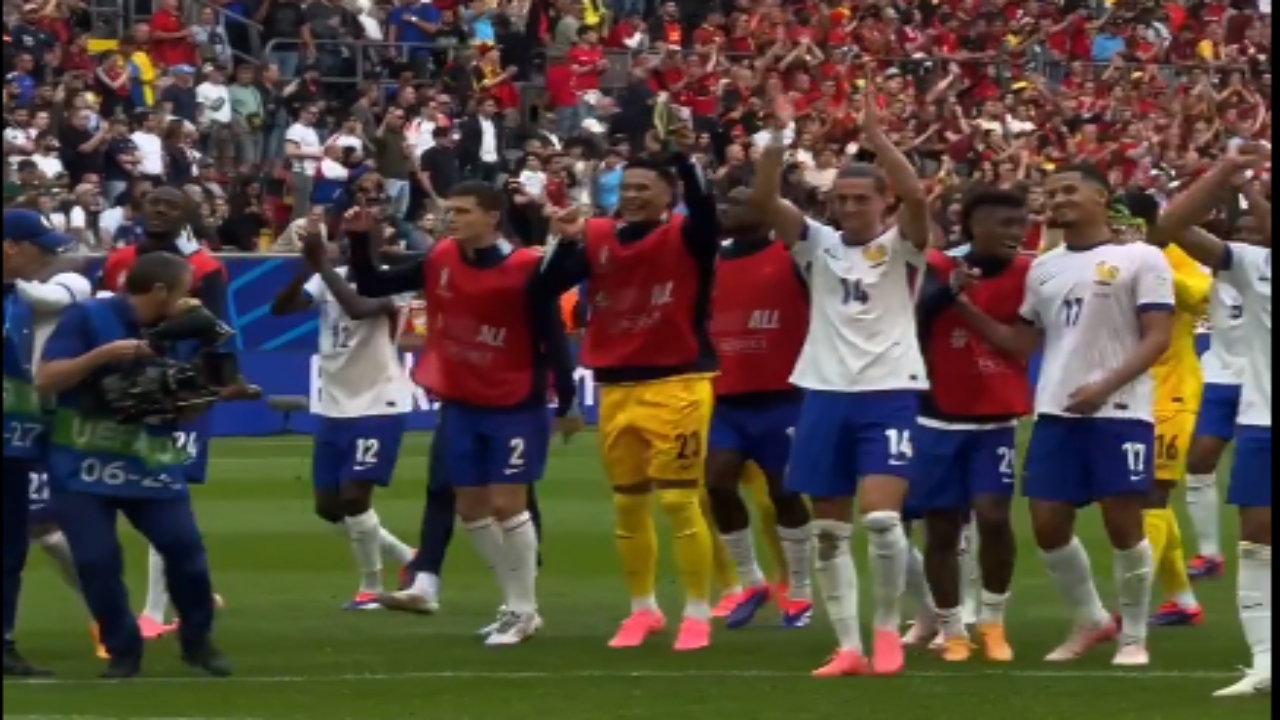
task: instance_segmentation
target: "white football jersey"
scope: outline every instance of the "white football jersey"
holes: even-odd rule
[[[1151,308],[1174,308],[1173,272],[1162,251],[1144,243],[1116,244],[1109,243],[1084,251],[1073,251],[1061,246],[1037,258],[1031,267],[1021,311],[1022,318],[1042,329],[1045,336],[1042,365],[1036,393],[1036,414],[1067,416],[1070,395],[1078,388],[1103,379],[1127,360],[1141,343],[1140,311]],[[1142,373],[1136,380],[1113,395],[1096,417],[1153,420],[1154,383],[1150,373]]]
[[[1238,423],[1247,426],[1271,428],[1272,424],[1272,269],[1270,249],[1234,243],[1230,245],[1231,257],[1230,267],[1219,274],[1219,278],[1233,286],[1243,298],[1244,313],[1240,347],[1244,368],[1244,377]]]
[[[303,288],[319,309],[319,360],[320,372],[319,405],[316,413],[326,417],[345,418],[408,413],[413,393],[402,367],[397,345],[401,324],[383,316],[362,320],[353,320],[346,315],[319,275],[314,275]],[[346,267],[336,271],[346,277]]]
[[[33,337],[34,356],[33,370],[38,364],[43,352],[44,347],[62,315],[62,310],[34,310]],[[58,274],[43,284],[50,286],[56,286],[66,291],[72,304],[88,299],[93,295],[92,285],[88,279],[77,273],[68,272]]]
[[[922,390],[928,387],[927,371],[919,345],[915,315],[916,284],[912,279],[924,266],[926,256],[900,237],[897,227],[887,230],[882,236],[863,246],[845,246],[838,230],[807,219],[804,238],[792,248],[793,257],[809,279],[811,311],[808,335],[790,380],[794,385],[805,389],[844,392],[866,392],[890,390]]]
[[[1211,328],[1210,347],[1200,360],[1205,384],[1240,385],[1244,380],[1244,360],[1240,353],[1243,345],[1243,326],[1244,310],[1242,296],[1232,287],[1220,279],[1214,283],[1210,299],[1209,318]]]

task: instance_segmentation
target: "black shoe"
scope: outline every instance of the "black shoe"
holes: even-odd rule
[[[182,659],[184,663],[193,668],[204,672],[213,677],[222,678],[232,675],[232,668],[230,662],[210,643],[206,643],[200,648],[191,652],[184,652]]]
[[[108,662],[106,669],[101,673],[100,678],[107,680],[120,680],[133,678],[140,674],[142,667],[142,660],[140,656],[117,657],[113,655]]]
[[[3,655],[3,676],[7,678],[33,678],[48,677],[54,675],[51,671],[34,666],[25,660],[17,650],[11,647],[5,647]]]

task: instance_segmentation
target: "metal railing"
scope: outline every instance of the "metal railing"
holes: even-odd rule
[[[232,56],[239,61],[255,65],[262,63],[264,27],[250,18],[228,10],[212,3],[208,0],[193,0],[184,4],[184,18],[188,24],[193,25],[197,22],[200,12],[205,8],[211,9],[216,17],[222,20],[221,24],[227,37]],[[241,25],[245,30],[248,42],[248,53],[243,52],[230,45],[230,30],[227,25]]]
[[[361,40],[314,40],[311,44],[315,49],[315,57],[324,67],[321,78],[322,82],[353,83],[365,80],[383,80],[383,64],[404,50],[418,50],[428,52],[435,58],[443,54],[445,62],[451,62],[456,52],[464,46],[441,46],[433,44]],[[309,63],[302,41],[297,40],[273,38],[263,48],[263,56],[268,62],[283,55],[297,56],[299,69]],[[332,70],[339,67],[352,69],[349,73],[332,74]]]

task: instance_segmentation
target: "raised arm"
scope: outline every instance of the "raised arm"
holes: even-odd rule
[[[876,163],[884,170],[894,193],[901,203],[897,218],[898,229],[901,237],[921,252],[928,248],[931,237],[931,225],[928,196],[913,166],[884,131],[881,125],[875,84],[868,78],[864,100],[864,109],[860,123],[865,145],[876,154]]]
[[[1237,176],[1270,157],[1270,151],[1257,147],[1236,149],[1194,183],[1186,192],[1174,198],[1161,214],[1152,233],[1153,242],[1159,245],[1177,244],[1193,259],[1201,264],[1216,270],[1222,268],[1226,254],[1226,245],[1216,237],[1204,232],[1190,232],[1209,217],[1227,198],[1223,190],[1230,189],[1234,192]]]
[[[700,168],[690,157],[682,152],[673,154],[672,159],[683,188],[683,199],[687,212],[682,228],[682,234],[685,245],[695,257],[714,257],[718,251],[720,234],[719,211],[715,197]]]
[[[419,292],[423,290],[425,259],[386,269],[379,268],[373,254],[373,230],[375,225],[367,209],[355,208],[344,215],[344,230],[350,245],[350,261],[351,276],[360,295],[369,298],[382,298],[400,294]]]
[[[354,320],[362,320],[380,316],[395,316],[397,312],[395,302],[388,297],[362,297],[332,265],[323,238],[318,234],[307,235],[303,242],[303,252],[309,264],[314,268],[330,294],[348,317]]]
[[[782,198],[782,174],[786,149],[782,129],[774,129],[756,164],[754,183],[748,202],[759,211],[776,238],[790,248],[803,240],[806,224],[805,216],[793,204]],[[774,102],[775,127],[787,128],[794,119],[795,111],[790,102],[785,96],[780,95]]]

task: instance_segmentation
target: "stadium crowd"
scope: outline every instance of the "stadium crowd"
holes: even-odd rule
[[[441,226],[437,200],[465,177],[505,183],[512,205],[510,233],[533,245],[546,239],[543,207],[574,204],[610,214],[617,203],[622,165],[645,144],[652,122],[690,122],[698,133],[697,158],[722,192],[751,183],[751,159],[774,124],[772,98],[789,95],[800,116],[784,130],[792,143],[785,193],[818,214],[841,162],[861,153],[856,117],[863,102],[878,102],[895,139],[928,180],[942,237],[955,243],[957,200],[968,183],[1024,188],[1034,199],[1045,171],[1071,158],[1097,162],[1116,185],[1164,196],[1203,170],[1230,138],[1264,138],[1271,133],[1271,14],[1255,0],[1148,2],[1144,0],[1025,2],[1014,0],[745,0],[677,3],[636,0],[397,0],[391,4],[352,0],[138,0],[111,14],[87,0],[39,0],[5,7],[4,141],[7,203],[37,209],[92,251],[133,242],[137,200],[152,186],[183,187],[199,208],[191,224],[200,243],[222,250],[295,250],[301,226],[328,227],[356,192],[381,192],[394,210],[407,246],[421,249]],[[868,76],[877,80],[874,99],[861,92]]]

